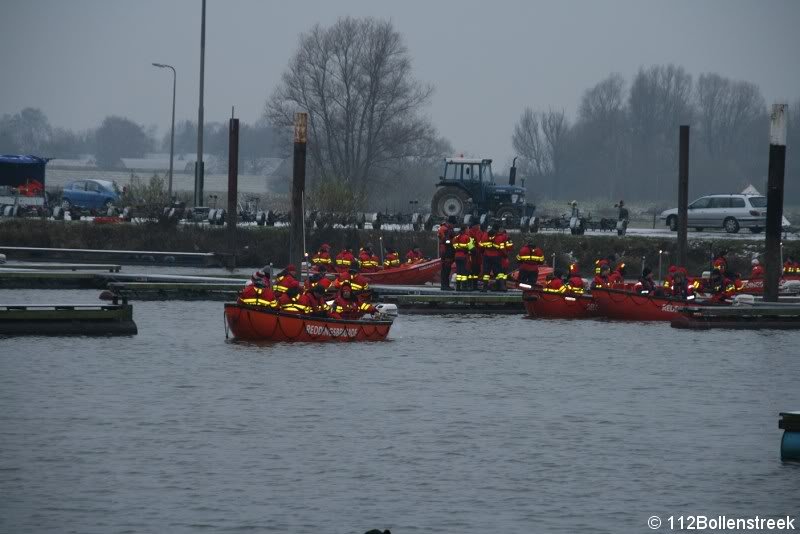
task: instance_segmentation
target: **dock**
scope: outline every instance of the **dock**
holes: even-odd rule
[[[0,266],[0,273],[4,272],[17,271],[53,270],[62,271],[105,271],[113,273],[121,271],[121,265],[117,264],[67,263],[49,263],[43,262],[41,263],[13,263]]]
[[[793,303],[756,302],[752,305],[732,306],[696,306],[681,308],[683,316],[674,320],[670,323],[673,328],[705,330],[718,328],[731,329],[800,329],[800,305]]]
[[[174,298],[180,301],[180,293],[183,287],[190,289],[192,285],[221,284],[229,284],[233,287],[242,288],[247,278],[240,276],[232,278],[227,275],[214,276],[190,275],[148,274],[112,272],[24,270],[0,269],[0,288],[5,289],[105,289],[112,283],[133,283],[160,282],[173,284]]]
[[[133,318],[133,310],[129,303],[104,305],[0,305],[0,336],[65,336],[70,335],[93,336],[121,336],[136,335],[138,330]]]
[[[0,246],[0,252],[12,259],[19,260],[50,262],[58,261],[88,263],[109,262],[137,265],[150,265],[157,264],[173,266],[189,266],[220,267],[225,266],[228,258],[224,255],[212,253],[117,250],[22,247]]]

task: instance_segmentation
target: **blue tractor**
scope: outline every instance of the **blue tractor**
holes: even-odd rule
[[[454,158],[446,158],[444,172],[437,186],[437,190],[432,199],[431,212],[434,217],[445,218],[453,216],[462,221],[465,215],[471,215],[476,218],[487,213],[494,218],[503,220],[508,224],[518,224],[522,218],[531,218],[536,207],[525,202],[526,188],[515,185],[516,171],[515,160],[510,170],[509,185],[500,185],[495,183],[490,159]]]

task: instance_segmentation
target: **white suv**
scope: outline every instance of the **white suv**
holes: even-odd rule
[[[730,233],[737,233],[740,228],[749,228],[752,233],[760,233],[766,225],[766,215],[767,201],[766,197],[760,195],[730,194],[728,195],[712,195],[701,197],[688,205],[688,226],[700,231],[706,228],[721,228]],[[659,216],[672,231],[677,231],[678,221],[677,207],[663,212]]]

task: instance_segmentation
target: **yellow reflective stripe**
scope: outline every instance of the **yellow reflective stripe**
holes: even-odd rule
[[[544,261],[544,256],[531,256],[530,258],[534,261]]]

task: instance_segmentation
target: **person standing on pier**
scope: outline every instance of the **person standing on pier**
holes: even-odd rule
[[[497,277],[498,283],[498,291],[506,291],[507,289],[506,285],[510,266],[509,254],[511,254],[513,250],[513,243],[510,239],[504,227],[500,225],[495,240],[495,244],[500,252],[500,264],[501,270]]]
[[[469,265],[469,261],[471,252],[475,247],[474,239],[470,235],[466,228],[462,228],[454,230],[457,234],[453,239],[452,245],[454,249],[456,272],[455,282],[457,291],[465,291],[470,289],[469,281],[471,271]]]
[[[483,235],[483,231],[479,223],[475,222],[469,227],[469,234],[472,238],[475,245],[470,254],[470,265],[469,286],[471,290],[478,290],[479,281],[481,277],[482,261],[482,251],[480,245]]]
[[[453,289],[450,285],[450,279],[453,261],[455,256],[452,244],[452,240],[454,236],[454,227],[456,223],[456,216],[450,216],[447,220],[442,222],[438,230],[439,250],[439,254],[441,261],[441,285],[440,287],[442,291],[452,291]]]
[[[537,284],[539,268],[544,262],[544,254],[541,248],[537,247],[530,239],[520,250],[516,257],[516,259],[519,264],[519,282],[530,285]]]

